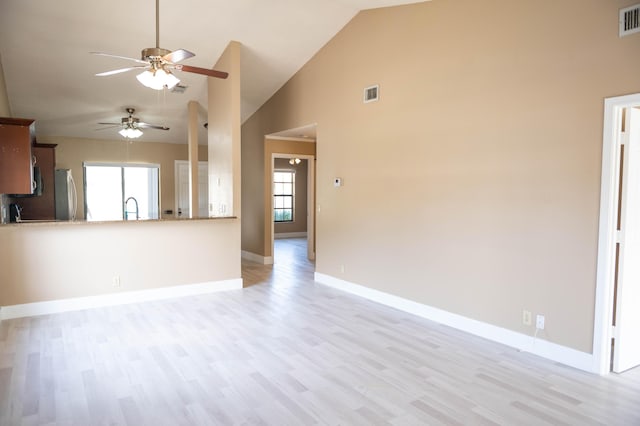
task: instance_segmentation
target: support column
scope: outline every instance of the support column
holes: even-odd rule
[[[189,210],[191,219],[199,216],[199,184],[198,179],[199,175],[198,156],[198,103],[195,101],[189,101],[188,106],[188,150],[189,172]]]

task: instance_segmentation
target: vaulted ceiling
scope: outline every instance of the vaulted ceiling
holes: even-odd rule
[[[194,99],[201,104],[201,123],[206,121],[206,77],[189,73],[175,72],[187,90],[183,93],[157,91],[143,87],[136,79],[136,71],[96,78],[95,73],[136,65],[128,61],[90,54],[93,50],[139,59],[142,48],[155,47],[155,0],[120,0],[100,1],[72,0],[45,1],[39,0],[0,0],[0,53],[13,117],[36,118],[37,135],[108,139],[118,139],[117,129],[104,129],[97,122],[119,122],[127,107],[134,107],[141,121],[170,127],[171,131],[147,130],[140,140],[185,143],[187,135],[187,102]],[[186,65],[211,68],[231,40],[242,42],[242,120],[248,118],[323,46],[361,10],[417,2],[397,0],[197,0],[160,1],[160,47],[172,50],[183,48],[193,52],[198,56],[184,61]],[[200,126],[200,140],[207,140],[204,127]]]

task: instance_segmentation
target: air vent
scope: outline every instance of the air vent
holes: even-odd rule
[[[364,103],[367,103],[377,101],[379,98],[379,85],[373,85],[375,86],[366,87],[364,90]]]
[[[171,92],[181,94],[185,92],[188,87],[180,84],[176,84],[171,90]]]
[[[621,37],[640,32],[640,4],[632,6],[620,10],[619,27],[619,36]]]

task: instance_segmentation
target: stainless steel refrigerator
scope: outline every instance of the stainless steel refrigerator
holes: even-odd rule
[[[55,169],[55,205],[56,220],[75,220],[77,211],[77,195],[75,183],[70,169]]]

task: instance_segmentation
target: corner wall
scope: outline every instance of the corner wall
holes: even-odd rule
[[[0,117],[11,117],[11,112],[10,107],[2,65],[2,60],[0,56]],[[4,223],[9,221],[8,202],[4,194],[0,194],[0,224]]]
[[[10,104],[8,96],[4,74],[2,63],[2,59],[0,55],[0,117],[11,117],[11,113]]]
[[[240,190],[241,184],[241,121],[240,106],[241,100],[240,55],[241,43],[231,41],[216,64],[214,68],[229,73],[228,79],[208,78],[208,130],[209,152],[208,150],[210,216],[241,216]]]
[[[619,39],[617,19],[619,8],[631,5],[633,1],[585,2],[581,0],[524,2],[501,0],[436,0],[424,3],[361,12],[242,127],[244,168],[257,170],[243,175],[243,187],[252,191],[244,209],[242,249],[269,256],[259,221],[266,209],[254,201],[266,192],[257,179],[266,161],[262,148],[264,135],[314,122],[318,123],[317,156],[317,272],[525,335],[534,335],[533,327],[521,325],[522,309],[546,316],[546,329],[537,337],[587,354],[592,352],[600,174],[604,97],[640,92],[640,34]],[[362,104],[363,88],[380,83],[380,102]],[[336,175],[343,178],[344,185],[336,189],[331,182]],[[573,19],[579,8],[581,18]]]

